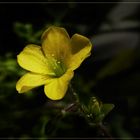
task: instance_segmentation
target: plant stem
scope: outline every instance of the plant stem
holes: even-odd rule
[[[100,130],[103,134],[105,136],[109,139],[107,140],[113,140],[112,136],[111,135],[104,125],[101,123],[97,125]]]
[[[74,90],[71,84],[69,84],[69,88],[71,93],[73,96],[75,100],[75,102],[79,104],[79,99],[77,94]]]
[[[72,109],[73,107],[77,105],[77,106],[81,111],[81,112],[85,113],[84,112],[83,108],[82,108],[77,94],[74,90],[71,84],[70,83],[69,89],[70,87],[70,91],[75,99],[75,103],[74,103],[69,107],[65,110],[68,111]],[[113,139],[111,135],[106,128],[102,123],[98,123],[100,124],[97,124],[97,126],[100,130],[103,135],[107,137],[105,138],[109,140],[113,140]]]

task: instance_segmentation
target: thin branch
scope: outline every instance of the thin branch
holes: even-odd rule
[[[113,140],[113,138],[109,132],[104,125],[100,123],[100,124],[97,125],[102,133],[105,135],[103,136],[107,136],[105,137],[109,139],[107,140]]]

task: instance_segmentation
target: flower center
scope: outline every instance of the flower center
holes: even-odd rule
[[[53,56],[49,58],[49,66],[54,74],[54,77],[61,77],[66,71],[66,67],[62,61],[63,60],[59,60],[55,59],[53,54],[50,56]]]

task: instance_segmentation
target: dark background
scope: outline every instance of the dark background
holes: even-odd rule
[[[113,137],[133,139],[140,137],[140,117],[139,113],[140,91],[139,85],[140,81],[139,65],[140,47],[140,3],[133,3],[126,1],[122,1],[106,3],[106,2],[79,3],[74,1],[67,3],[56,3],[52,2],[46,3],[5,3],[0,3],[0,137],[18,137],[22,138],[41,137],[99,137],[96,128],[91,128],[83,118],[76,114],[70,114],[62,119],[55,122],[55,123],[51,131],[46,130],[47,121],[56,116],[57,109],[48,108],[49,101],[43,93],[43,87],[35,89],[27,94],[19,95],[15,89],[15,84],[18,79],[24,72],[18,65],[16,61],[16,56],[25,46],[27,44],[31,43],[40,44],[40,36],[43,30],[50,25],[58,25],[66,28],[71,37],[75,33],[83,34],[91,39],[94,47],[92,51],[92,55],[82,64],[80,68],[75,71],[75,76],[72,82],[75,89],[83,99],[93,96],[97,97],[104,103],[113,103],[116,107],[106,116],[104,123],[111,133]],[[34,36],[37,32],[38,36]]]

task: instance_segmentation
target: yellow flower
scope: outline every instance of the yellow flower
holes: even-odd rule
[[[74,34],[71,39],[66,30],[63,28],[53,26],[51,27],[50,27],[43,33],[42,38],[42,45],[41,47],[33,44],[27,45],[23,50],[17,57],[18,64],[23,68],[29,72],[20,78],[16,85],[16,88],[19,93],[23,93],[34,88],[39,86],[44,85],[44,91],[47,97],[53,100],[58,100],[63,98],[68,88],[68,85],[74,74],[74,70],[78,68],[85,58],[89,56],[91,51],[92,45],[88,38],[78,34]]]

